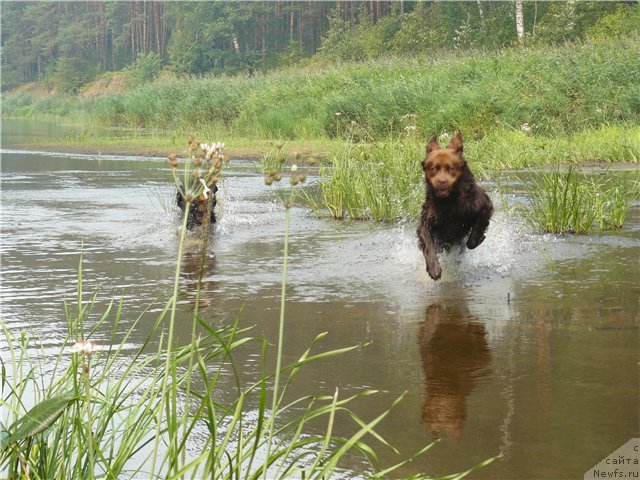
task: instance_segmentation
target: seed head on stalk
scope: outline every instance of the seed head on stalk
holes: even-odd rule
[[[288,209],[294,204],[294,198],[295,188],[300,184],[306,182],[306,175],[297,173],[299,169],[297,162],[293,164],[288,168],[286,168],[287,155],[284,149],[284,143],[278,142],[273,149],[264,154],[261,161],[265,185],[270,186],[280,182],[284,177],[286,172],[289,171],[289,177],[290,189],[282,188],[274,189],[274,193],[284,207]],[[299,160],[302,156],[296,152],[295,157]]]

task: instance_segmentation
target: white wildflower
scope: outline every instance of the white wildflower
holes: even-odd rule
[[[76,340],[75,344],[70,348],[70,353],[75,353],[82,352],[91,353],[100,349],[101,347],[94,342],[84,340],[80,339],[81,340]]]

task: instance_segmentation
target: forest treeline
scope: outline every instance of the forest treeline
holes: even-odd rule
[[[588,2],[584,1],[550,2],[524,1],[427,2],[370,0],[348,2],[344,1],[162,2],[141,0],[126,2],[77,1],[27,2],[1,2],[2,89],[7,90],[28,82],[39,81],[60,92],[76,93],[83,86],[105,72],[126,70],[138,82],[150,81],[164,69],[182,75],[254,73],[310,61],[311,57],[340,61],[358,61],[387,56],[412,55],[454,50],[498,49],[518,44],[555,44],[592,37],[622,35],[638,29],[640,18],[638,2]]]

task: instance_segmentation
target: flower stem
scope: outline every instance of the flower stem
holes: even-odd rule
[[[167,399],[166,393],[170,369],[172,373],[172,386],[170,398],[171,404],[169,410],[167,421],[170,422],[176,419],[177,400],[176,383],[176,369],[171,367],[173,344],[173,337],[177,303],[179,282],[181,267],[184,243],[187,227],[187,221],[191,202],[187,201],[185,207],[182,226],[179,243],[177,264],[175,273],[173,295],[171,299],[171,308],[169,328],[167,339],[167,350],[163,381],[161,387],[161,401],[154,445],[151,469],[151,478],[154,477],[155,469],[164,410]],[[171,462],[171,454],[177,452],[177,439],[175,430],[168,425],[167,430],[169,434],[169,454],[168,452],[169,463],[174,465],[177,470],[177,457],[175,462]]]
[[[90,372],[90,365],[91,353],[83,353],[82,355],[83,359],[83,374],[85,386],[85,399],[87,414],[87,421],[86,425],[87,429],[87,443],[88,455],[89,477],[91,480],[95,479],[94,463],[93,427],[93,421],[91,409]]]
[[[286,287],[287,260],[288,256],[288,240],[289,226],[290,208],[285,208],[285,230],[282,279],[280,313],[278,333],[277,355],[276,360],[276,367],[273,391],[273,395],[267,447],[267,451],[266,458],[269,460],[275,427],[276,413],[279,403],[278,399],[280,378],[283,352],[284,326]],[[268,462],[265,462],[263,477],[266,480],[268,467]]]

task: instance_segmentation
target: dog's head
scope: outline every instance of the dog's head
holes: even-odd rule
[[[442,149],[438,143],[436,136],[432,137],[427,144],[426,149],[426,156],[422,163],[426,181],[433,190],[437,198],[447,198],[455,188],[458,181],[462,174],[466,164],[462,154],[463,150],[463,141],[460,131],[456,136],[452,138],[449,144],[446,148]]]

